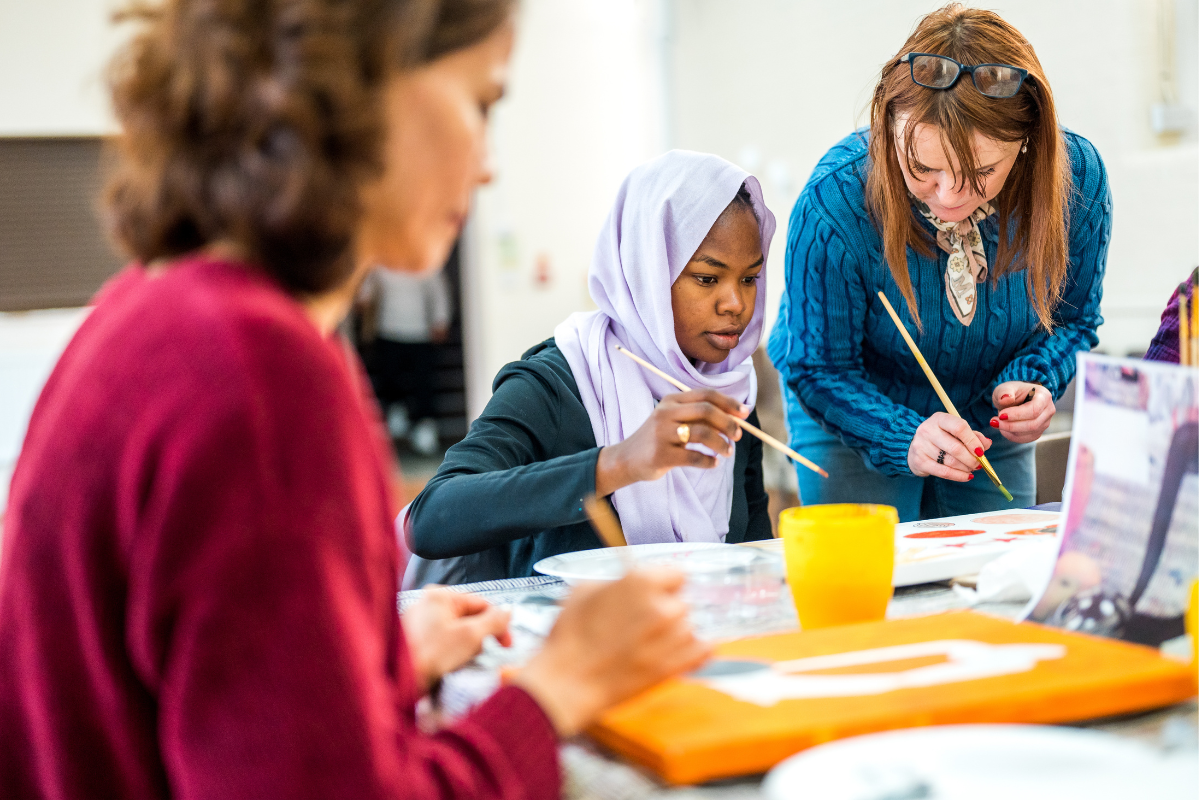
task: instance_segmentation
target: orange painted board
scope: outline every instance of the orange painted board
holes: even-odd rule
[[[1032,669],[1012,674],[856,696],[785,699],[770,707],[744,701],[690,678],[673,678],[607,712],[587,733],[603,745],[644,766],[671,784],[688,784],[764,772],[792,754],[824,742],[877,731],[941,724],[976,723],[1066,723],[1166,706],[1194,697],[1197,688],[1192,667],[1163,657],[1156,650],[1122,642],[994,618],[967,610],[937,615],[767,636],[726,643],[716,647],[717,658],[774,662],[939,640],[964,640],[994,645],[1041,644],[1065,646],[1063,657],[1038,661]],[[849,669],[849,673],[898,672],[929,662],[925,660]]]

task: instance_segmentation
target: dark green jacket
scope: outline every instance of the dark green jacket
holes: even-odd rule
[[[424,559],[441,559],[486,551],[491,568],[462,576],[467,580],[494,579],[501,564],[507,577],[531,576],[537,560],[562,553],[603,546],[588,524],[581,504],[584,497],[595,491],[595,472],[599,448],[568,362],[551,338],[527,351],[520,361],[505,365],[494,381],[492,397],[464,440],[449,449],[440,468],[411,506],[409,521],[413,551]],[[726,542],[735,543],[772,537],[762,476],[760,440],[746,434],[735,444],[734,491]],[[757,425],[756,413],[748,421]]]

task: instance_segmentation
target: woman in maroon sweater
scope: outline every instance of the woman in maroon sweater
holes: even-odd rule
[[[400,563],[392,527],[396,504],[388,495],[389,453],[359,371],[334,333],[365,265],[378,262],[419,270],[441,263],[461,226],[473,186],[487,180],[483,142],[487,110],[503,91],[513,33],[510,0],[243,0],[175,0],[148,14],[114,71],[114,96],[124,132],[106,206],[117,238],[139,262],[112,280],[56,367],[35,409],[13,479],[0,563],[0,793],[1,797],[374,798],[419,797],[551,799],[559,793],[556,737],[575,733],[605,707],[703,659],[707,650],[690,633],[674,573],[640,573],[605,588],[575,593],[542,651],[505,687],[462,722],[433,736],[417,732],[413,708],[429,685],[473,656],[488,633],[506,637],[506,616],[478,601],[442,592],[399,620],[395,594]]]

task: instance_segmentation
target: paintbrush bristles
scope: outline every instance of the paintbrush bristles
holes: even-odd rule
[[[609,505],[594,495],[588,495],[583,501],[583,507],[593,527],[601,540],[608,547],[623,547],[628,545],[619,522]]]
[[[923,356],[921,352],[903,324],[895,310],[883,292],[879,290],[878,295],[890,316],[945,407],[948,413],[960,419],[962,418]],[[1010,502],[1013,498],[1004,486],[985,456],[978,456],[979,460],[989,478]],[[976,446],[981,449],[981,443],[976,438]]]
[[[778,440],[751,424],[737,417],[732,416],[733,421],[740,427],[775,449],[802,465],[826,478],[830,477],[825,470]],[[668,382],[682,392],[691,391],[686,385],[619,345],[615,345],[616,350],[634,361],[647,370],[657,375]]]

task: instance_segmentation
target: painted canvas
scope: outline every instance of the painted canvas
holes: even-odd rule
[[[657,773],[669,783],[683,784],[764,772],[792,754],[824,742],[883,730],[957,723],[1063,723],[1163,706],[1195,695],[1193,670],[1148,648],[967,612],[950,613],[748,638],[717,645],[714,658],[699,671],[664,682],[606,712],[588,732],[602,744]]]
[[[1062,628],[1115,637],[1155,646],[1184,633],[1183,617],[1190,587],[1199,569],[1199,413],[1196,370],[1175,365],[1080,354],[1078,373],[1081,384],[1077,397],[1064,501],[1061,544],[1056,564],[1043,592],[1025,610],[1032,619]]]

